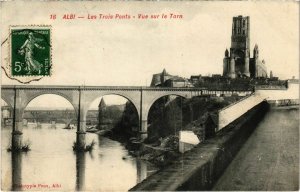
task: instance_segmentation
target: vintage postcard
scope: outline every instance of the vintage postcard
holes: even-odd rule
[[[235,191],[286,191],[299,190],[299,1],[291,1],[127,1],[0,1],[1,29],[1,190],[6,191],[197,191],[205,190],[220,191],[228,190]]]

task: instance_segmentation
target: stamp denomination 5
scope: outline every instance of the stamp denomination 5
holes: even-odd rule
[[[18,27],[17,28],[11,27],[11,44],[10,48],[11,62],[11,76],[49,76],[51,67],[51,28],[43,26],[44,27],[40,27],[34,26],[36,27],[26,27],[22,28]]]

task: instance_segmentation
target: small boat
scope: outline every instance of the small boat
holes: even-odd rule
[[[137,150],[141,147],[142,143],[142,141],[137,138],[133,138],[135,137],[131,138],[130,137],[129,142],[130,148]]]
[[[95,127],[97,126],[87,126],[86,128],[86,132],[94,133],[98,131],[100,131]]]
[[[95,132],[97,134],[102,136],[107,134],[108,133],[112,131],[109,130],[99,130]]]
[[[74,129],[76,127],[73,125],[69,124],[64,128],[62,129]]]
[[[37,122],[36,127],[37,128],[42,128],[42,126],[40,122]]]

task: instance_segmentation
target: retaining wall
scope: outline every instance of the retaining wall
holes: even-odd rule
[[[187,190],[210,190],[214,184],[234,157],[235,155],[263,117],[269,107],[268,103],[264,101],[233,122],[217,133],[215,137],[207,140],[201,143],[168,166],[155,173],[131,189],[131,191],[164,191]]]
[[[289,88],[280,90],[276,89],[269,89],[267,90],[263,89],[259,89],[255,90],[255,94],[260,97],[265,98],[268,100],[276,100],[293,99],[299,99],[299,83],[288,83],[288,87]]]
[[[263,101],[263,98],[259,96],[256,95],[256,93],[254,93],[242,99],[218,111],[218,127],[216,131],[218,131],[222,129],[235,120],[244,114],[249,110]]]
[[[284,89],[258,89],[253,93],[251,95],[244,98],[218,111],[218,126],[216,131],[218,131],[222,129],[226,126],[255,106],[260,103],[264,100],[272,101],[281,100],[299,100],[299,84],[297,83],[288,83],[288,88]]]

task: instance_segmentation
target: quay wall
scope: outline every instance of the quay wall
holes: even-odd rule
[[[255,94],[260,97],[265,98],[268,100],[281,100],[290,99],[292,100],[299,99],[299,83],[288,83],[288,88],[286,89],[259,89],[255,90]]]
[[[254,93],[226,107],[219,110],[217,114],[218,116],[218,126],[216,131],[218,131],[222,129],[235,120],[244,114],[249,110],[263,101],[263,98],[259,96],[258,96]]]
[[[269,105],[265,100],[228,125],[217,133],[215,137],[204,141],[191,150],[187,152],[182,156],[181,156],[168,166],[163,168],[140,183],[133,187],[130,191],[174,191],[179,190],[183,191],[190,190],[188,191],[197,190],[210,190],[239,150],[266,113],[269,109]]]
[[[219,110],[217,116],[218,114],[218,126],[216,131],[218,131],[222,129],[239,117],[245,113],[250,109],[262,102],[264,100],[266,100],[272,103],[283,100],[291,100],[291,103],[299,103],[299,83],[290,83],[289,81],[287,88],[283,88],[277,89],[279,88],[270,89],[272,88],[266,89],[256,89],[255,92],[248,96],[226,107]]]

